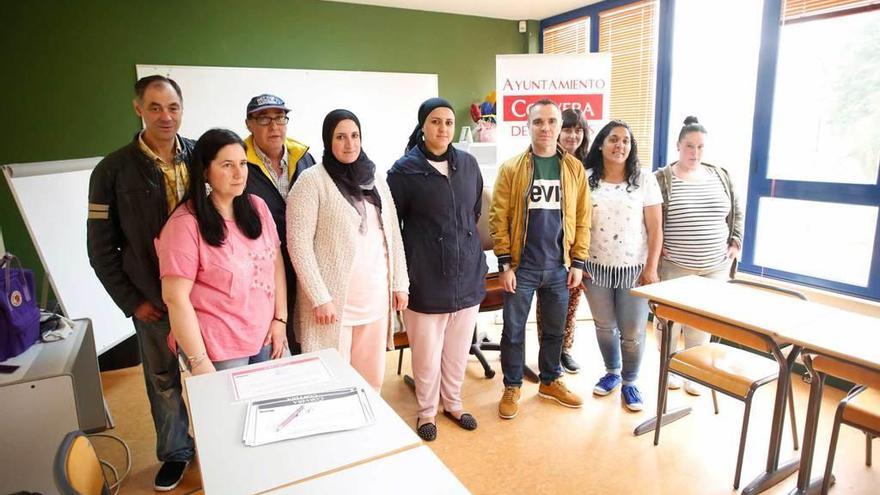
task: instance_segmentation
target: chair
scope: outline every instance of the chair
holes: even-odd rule
[[[53,467],[53,471],[56,487],[62,495],[110,495],[110,490],[106,481],[101,464],[93,447],[87,436],[80,431],[73,431],[65,436],[56,454]]]
[[[779,349],[780,345],[774,342],[767,336],[747,331],[723,322],[700,316],[688,315],[679,309],[653,304],[651,309],[663,325],[671,325],[675,321],[687,320],[687,324],[711,333],[714,337],[709,343],[671,353],[667,356],[665,368],[671,373],[701,384],[712,390],[715,415],[719,412],[716,391],[741,401],[745,404],[733,487],[739,489],[743,459],[753,395],[758,388],[777,379],[784,366],[787,373],[790,358],[783,355]],[[764,284],[739,280],[729,282],[752,286],[758,289],[778,292],[794,297],[806,299],[802,294]],[[666,412],[667,386],[667,376],[662,373],[660,386],[661,394],[657,406],[657,418]],[[789,405],[792,416],[791,422],[795,449],[798,449],[792,391],[789,387]],[[775,357],[775,361],[753,352],[720,343],[718,337],[753,350],[771,354]],[[656,421],[654,444],[658,444],[662,421]],[[666,342],[662,349],[670,349],[669,332],[664,330],[663,337]]]
[[[401,375],[402,370],[403,352],[406,348],[409,348],[408,336],[404,330],[399,332],[395,332],[393,335],[394,350],[399,350],[398,362],[397,369],[397,374]]]
[[[500,351],[500,344],[489,339],[485,331],[480,331],[477,325],[475,325],[474,335],[470,350],[470,354],[474,355],[481,364],[484,370],[484,376],[489,379],[495,377],[495,372],[488,363],[483,351]],[[486,275],[485,282],[486,294],[479,308],[479,312],[497,311],[503,308],[503,289],[497,272],[491,272]]]
[[[872,466],[872,440],[880,435],[880,387],[880,376],[861,367],[821,355],[815,355],[804,359],[814,379],[824,379],[815,372],[835,376],[861,385],[856,385],[844,399],[840,401],[835,415],[826,466],[822,483],[822,493],[826,494],[833,480],[832,472],[841,424],[845,424],[860,430],[866,434],[866,445],[865,460],[866,466]]]

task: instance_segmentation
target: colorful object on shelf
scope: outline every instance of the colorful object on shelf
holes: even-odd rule
[[[494,90],[486,96],[485,101],[479,104],[473,103],[470,108],[470,114],[472,119],[476,122],[485,121],[495,124],[496,120],[496,91]]]
[[[474,122],[478,122],[482,116],[480,108],[476,103],[472,103],[470,107],[470,115],[471,117]]]
[[[483,102],[479,104],[475,103],[470,106],[470,114],[475,123],[473,135],[476,141],[485,143],[490,142],[495,142],[496,114],[496,91],[494,90],[488,94]]]
[[[495,143],[496,125],[495,121],[481,120],[476,123],[476,128],[474,131],[474,136],[477,142],[484,143]]]

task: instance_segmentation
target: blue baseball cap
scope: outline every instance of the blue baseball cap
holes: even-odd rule
[[[285,106],[285,102],[280,98],[274,95],[268,94],[262,94],[252,98],[247,106],[246,114],[249,116],[259,111],[267,109],[279,109],[290,113],[290,109]]]

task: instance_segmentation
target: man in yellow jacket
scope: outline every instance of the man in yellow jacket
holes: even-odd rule
[[[291,314],[294,307],[296,281],[286,245],[286,201],[290,189],[303,170],[315,164],[315,160],[308,152],[309,147],[286,136],[290,110],[282,99],[277,96],[269,94],[261,94],[252,98],[247,106],[245,123],[251,135],[244,140],[247,148],[248,172],[246,192],[260,197],[266,202],[275,223],[281,243],[281,251],[284,261],[288,291],[288,307]],[[291,354],[298,354],[299,350],[291,318],[286,322],[288,342]]]
[[[555,102],[545,99],[535,103],[528,111],[531,145],[529,149],[505,162],[500,167],[494,189],[489,221],[500,273],[499,277],[504,289],[503,328],[500,347],[505,389],[499,405],[499,416],[509,420],[517,416],[524,366],[524,340],[526,320],[536,291],[541,299],[543,332],[539,354],[539,395],[567,407],[578,408],[582,406],[582,398],[568,389],[561,379],[560,357],[570,288],[580,285],[588,252],[591,218],[591,207],[585,173],[581,162],[557,146],[561,125],[561,112]]]

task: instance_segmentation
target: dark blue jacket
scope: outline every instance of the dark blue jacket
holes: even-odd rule
[[[484,277],[488,270],[477,229],[477,223],[481,210],[483,180],[475,158],[468,153],[455,149],[447,178],[430,165],[422,151],[416,146],[395,163],[388,173],[387,180],[397,209],[407,261],[410,284],[409,308],[417,312],[432,314],[449,313],[480,304],[485,294]]]

